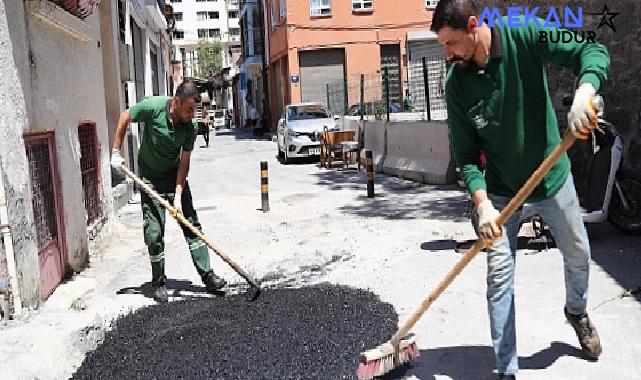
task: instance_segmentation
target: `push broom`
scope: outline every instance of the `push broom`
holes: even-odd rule
[[[371,350],[363,352],[359,355],[359,361],[356,373],[358,380],[368,380],[385,374],[419,356],[419,350],[414,336],[407,336],[408,332],[423,315],[433,303],[479,252],[487,246],[482,239],[478,239],[474,244],[445,276],[437,286],[423,301],[392,337],[389,341]],[[568,130],[560,143],[541,164],[502,211],[496,222],[501,227],[509,218],[523,203],[543,178],[575,141],[576,137]],[[603,101],[599,94],[592,99],[592,106],[597,112],[601,112],[603,108]],[[591,121],[596,124],[596,119]]]
[[[255,280],[226,254],[213,242],[206,237],[200,230],[195,227],[179,212],[147,184],[127,168],[126,166],[122,165],[119,169],[129,177],[142,189],[150,196],[160,203],[163,207],[169,211],[172,217],[185,226],[211,249],[222,259],[228,264],[242,277],[251,285],[254,290],[254,292],[250,298],[253,301],[257,299],[261,293],[261,289]]]

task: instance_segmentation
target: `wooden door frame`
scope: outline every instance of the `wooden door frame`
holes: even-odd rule
[[[48,131],[44,132],[28,133],[23,134],[23,139],[26,144],[31,141],[43,139],[47,140],[49,152],[49,159],[51,166],[52,183],[54,194],[54,202],[56,210],[56,225],[58,233],[58,241],[60,252],[60,270],[64,277],[67,271],[66,269],[69,263],[66,239],[66,235],[62,192],[61,179],[59,175],[56,145],[56,140],[55,131]],[[29,177],[29,183],[31,187],[31,174]],[[38,250],[38,255],[40,254],[40,250]]]

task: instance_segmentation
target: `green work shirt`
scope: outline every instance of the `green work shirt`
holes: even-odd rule
[[[538,27],[532,20],[529,25],[518,28],[500,27],[493,27],[490,54],[485,68],[466,68],[456,64],[451,67],[446,80],[446,98],[450,133],[455,158],[469,192],[473,193],[479,189],[485,189],[492,194],[508,197],[513,197],[544,159],[561,141],[555,113],[548,89],[546,71],[547,64],[569,68],[579,77],[580,83],[590,82],[597,91],[606,79],[610,58],[605,46],[598,43],[556,43],[539,41],[539,31],[556,32],[562,29],[547,27]],[[563,155],[527,200],[533,202],[539,201],[555,195],[565,181],[570,170],[570,163],[567,155]],[[479,169],[479,159],[481,151],[485,154],[486,162],[485,176]]]
[[[129,112],[132,121],[145,123],[142,141],[138,156],[138,162],[141,176],[150,179],[162,179],[175,174],[178,166],[181,151],[192,151],[196,137],[197,130],[191,121],[179,124],[175,124],[170,120],[169,111],[171,97],[163,96],[156,96],[147,98],[137,103],[130,108]]]

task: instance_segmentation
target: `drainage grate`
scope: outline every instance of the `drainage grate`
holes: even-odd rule
[[[91,122],[86,122],[79,125],[78,129],[78,133],[81,151],[81,156],[80,163],[85,207],[87,214],[87,225],[90,225],[102,216],[102,212],[99,189],[99,173],[97,140],[95,123]]]

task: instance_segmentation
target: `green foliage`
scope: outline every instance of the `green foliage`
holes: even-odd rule
[[[218,72],[222,67],[222,48],[219,43],[201,40],[196,48],[197,56],[198,57],[196,71],[193,76],[207,80],[211,79],[214,73]]]

